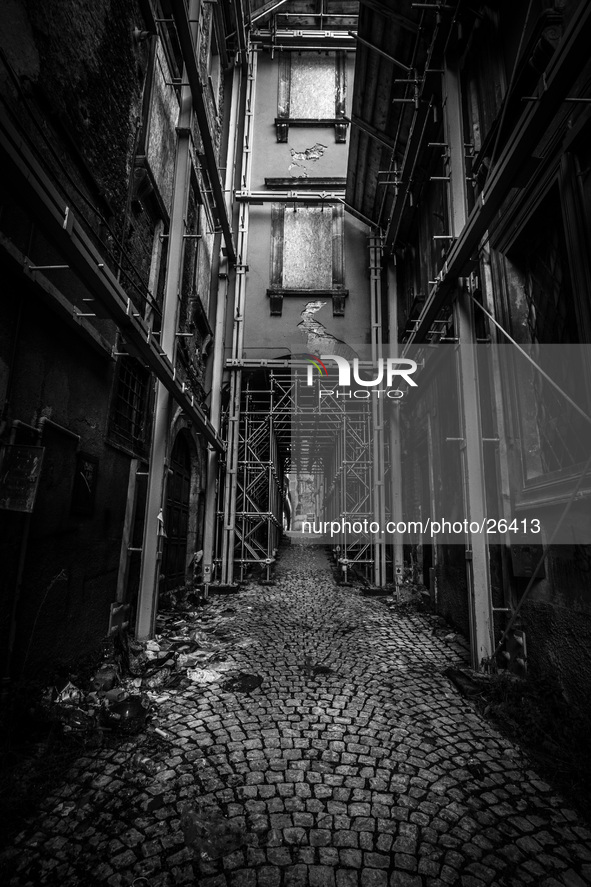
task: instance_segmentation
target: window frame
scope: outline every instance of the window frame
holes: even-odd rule
[[[135,457],[145,459],[149,452],[150,446],[151,424],[150,418],[153,387],[151,374],[148,368],[143,366],[138,360],[131,355],[125,355],[118,358],[114,374],[107,441],[111,445]],[[120,401],[123,376],[126,367],[136,370],[138,380],[143,389],[140,396],[143,401],[133,408],[140,418],[139,426],[141,430],[141,434],[128,433],[117,423],[118,405]],[[143,373],[143,379],[139,378]]]
[[[589,280],[591,273],[590,263],[585,251],[580,248],[586,235],[585,230],[584,208],[576,173],[577,143],[583,144],[584,130],[573,134],[563,153],[540,174],[535,188],[529,189],[523,199],[509,201],[505,211],[498,217],[502,219],[502,230],[491,232],[491,251],[493,271],[499,295],[498,315],[503,325],[517,341],[523,341],[514,325],[515,316],[512,310],[512,278],[523,281],[525,276],[513,258],[519,255],[520,244],[527,235],[527,230],[555,189],[560,213],[560,221],[565,248],[564,252],[580,334],[578,345],[591,344],[591,306],[583,294],[591,291],[584,282]],[[520,487],[515,500],[516,510],[528,510],[552,503],[566,502],[571,494],[573,479],[580,475],[582,463],[575,464],[528,479],[524,451],[525,444],[521,432],[519,395],[515,383],[508,385],[506,398],[511,436],[517,442],[516,465],[520,479]],[[588,382],[586,403],[581,406],[591,408],[591,361],[588,357],[585,361],[585,374]],[[516,366],[511,350],[509,356],[515,379]],[[583,488],[583,492],[591,492],[591,476]]]
[[[282,53],[279,60],[277,115],[275,119],[276,135],[277,142],[284,143],[288,142],[290,126],[305,127],[335,127],[335,143],[345,143],[347,138],[348,124],[346,116],[347,62],[347,52],[340,50],[334,50],[327,54],[334,57],[335,79],[335,111],[333,117],[325,118],[295,118],[290,116],[291,104],[292,56],[296,50]]]
[[[283,287],[284,233],[286,203],[273,203],[271,210],[271,246],[270,269],[270,285],[266,292],[270,303],[270,315],[281,316],[284,297],[331,297],[333,305],[333,316],[343,316],[345,312],[345,300],[349,293],[345,286],[344,251],[344,208],[342,204],[330,203],[325,204],[323,209],[332,211],[332,287],[318,288]],[[304,203],[300,208],[305,210],[309,206]]]

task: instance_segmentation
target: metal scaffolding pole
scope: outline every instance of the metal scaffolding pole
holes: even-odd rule
[[[167,449],[171,418],[171,398],[165,386],[159,380],[156,390],[156,401],[154,414],[142,551],[142,558],[136,627],[136,636],[141,639],[152,637],[157,608],[162,536],[162,515],[167,474]],[[183,86],[181,95],[169,238],[168,263],[162,312],[161,347],[174,366],[176,346],[176,333],[184,247],[184,223],[187,213],[191,164],[190,148],[193,117],[191,87]],[[191,0],[190,18],[197,19],[199,0]],[[197,28],[193,24],[193,37]]]
[[[269,377],[248,375],[243,381],[238,428],[238,453],[236,467],[236,505],[234,515],[234,544],[232,552],[232,561],[241,581],[245,579],[248,571],[255,566],[261,567],[261,577],[270,580],[282,529],[284,468],[287,462],[286,430],[283,434],[283,447],[278,442],[278,431],[289,411],[291,402],[291,386],[285,376],[278,380],[272,372]]]
[[[375,485],[373,440],[375,436],[373,412],[366,400],[356,400],[347,407],[345,399],[333,397],[322,397],[325,408],[330,411],[335,443],[326,454],[325,472],[329,478],[326,496],[326,508],[328,520],[340,522],[341,526],[334,540],[337,557],[345,582],[351,570],[358,575],[361,570],[366,581],[376,581],[375,558],[375,541],[353,529],[354,525],[376,520],[374,495]]]
[[[242,371],[238,369],[231,374],[230,405],[228,420],[228,430],[227,453],[224,484],[221,567],[221,581],[225,586],[234,583],[234,556],[240,415],[242,380]],[[244,319],[246,288],[246,266],[248,243],[249,215],[249,205],[247,201],[240,204],[236,275],[236,286],[232,350],[232,358],[239,361],[242,356],[244,333]],[[244,189],[250,189],[252,162],[253,128],[257,58],[255,50],[249,48],[248,58],[245,118],[242,155],[243,167],[241,184]]]
[[[214,351],[211,390],[210,418],[213,426],[219,434],[221,426],[221,394],[223,375],[225,333],[229,284],[229,265],[227,257],[220,259],[218,295],[214,336]],[[206,598],[213,578],[213,571],[218,490],[219,461],[218,454],[213,448],[208,448],[206,499],[205,504],[203,554],[203,577]],[[242,69],[237,65],[233,72],[227,158],[225,184],[228,214],[230,216],[232,203],[231,194],[235,181],[237,157],[238,119],[242,86]]]

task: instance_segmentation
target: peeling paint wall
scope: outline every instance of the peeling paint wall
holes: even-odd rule
[[[329,147],[317,142],[312,146],[303,150],[296,150],[290,147],[291,162],[288,167],[288,172],[295,177],[306,177],[315,175],[314,169],[316,162],[322,158]]]

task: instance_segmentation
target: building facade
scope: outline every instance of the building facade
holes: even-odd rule
[[[471,637],[474,665],[500,652],[508,662],[551,673],[574,700],[589,701],[589,466],[589,256],[588,137],[589,115],[589,69],[584,49],[589,27],[589,7],[579,3],[465,4],[388,4],[362,3],[357,73],[363,70],[365,87],[353,100],[359,124],[349,166],[348,199],[382,228],[391,321],[389,335],[403,353],[422,359],[421,385],[412,408],[399,414],[402,452],[401,514],[411,517],[432,516],[471,524],[456,538],[430,532],[406,541],[404,556],[428,588],[438,610]],[[481,527],[502,519],[501,532],[487,537]],[[521,539],[516,531],[525,526],[541,531]],[[391,144],[378,143],[378,130]]]
[[[222,231],[216,199],[223,197],[218,168],[227,140],[223,109],[227,86],[225,30],[235,26],[221,7],[195,3],[175,30],[171,3],[126,3],[125,8],[106,2],[89,9],[74,3],[33,7],[24,3],[7,3],[2,41],[2,150],[5,170],[2,194],[2,346],[3,540],[2,613],[6,676],[55,658],[70,659],[97,645],[115,625],[136,621],[141,583],[152,583],[151,594],[184,584],[193,554],[202,547],[208,440],[222,448],[208,416],[208,364],[214,339],[210,321],[217,299],[217,275]],[[192,100],[181,42],[183,24],[196,48],[191,76],[207,84],[198,109]],[[148,549],[158,561],[158,573],[144,579]]]

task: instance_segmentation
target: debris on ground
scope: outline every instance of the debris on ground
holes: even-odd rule
[[[149,701],[140,696],[129,696],[124,699],[107,706],[102,709],[102,724],[108,728],[120,730],[122,732],[132,734],[137,733],[144,727],[150,705]]]
[[[263,679],[260,675],[250,674],[243,672],[239,672],[224,683],[223,690],[236,693],[249,693],[261,686]]]
[[[116,667],[113,665],[104,665],[96,673],[92,681],[92,686],[95,691],[110,691],[118,681],[118,676]]]
[[[55,700],[57,704],[64,705],[75,705],[80,702],[82,695],[81,691],[72,683],[68,681],[61,691],[58,692]]]
[[[387,596],[383,597],[383,601],[389,609],[402,613],[409,611],[428,612],[432,611],[433,605],[429,590],[423,584],[413,581],[409,578],[398,584],[385,586],[383,591]]]
[[[155,775],[160,772],[163,766],[146,755],[138,752],[131,758],[131,764],[134,769],[141,771],[149,775]]]
[[[225,673],[233,667],[234,663],[233,662],[224,662],[217,664],[215,668],[196,668],[187,670],[187,676],[192,682],[205,685],[215,683],[219,681],[224,677]]]
[[[310,655],[306,655],[301,666],[302,669],[306,675],[313,678],[320,674],[330,674],[334,673],[334,669],[326,665],[315,663]]]
[[[469,698],[480,696],[483,691],[482,675],[478,678],[473,674],[466,670],[462,670],[457,668],[449,667],[444,670],[443,673],[459,691],[462,695]],[[451,637],[455,640],[455,634]]]

